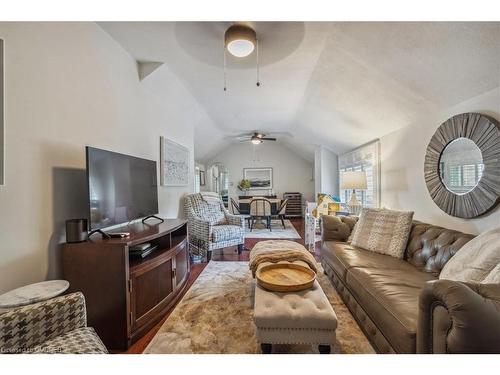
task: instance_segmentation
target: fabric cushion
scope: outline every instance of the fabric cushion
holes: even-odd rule
[[[220,225],[212,227],[212,241],[216,243],[231,240],[242,236],[243,228],[239,226],[233,225]]]
[[[356,224],[352,240],[352,245],[382,254],[389,255],[399,259],[403,258],[404,253],[411,228],[413,212],[394,211],[392,210],[363,208],[358,223]]]
[[[109,352],[95,332],[93,328],[89,327],[84,327],[69,332],[28,350],[29,353],[34,354],[51,354],[55,353],[62,354],[104,354]]]
[[[193,200],[192,205],[194,211],[197,216],[208,222],[212,225],[222,225],[227,223],[224,211],[222,209],[220,204],[213,204],[206,201],[201,194],[194,194],[192,200]]]
[[[398,353],[416,353],[416,337],[419,295],[422,288],[427,281],[436,279],[431,274],[417,270],[416,268],[403,261],[396,261],[401,266],[396,268],[392,266],[384,268],[374,267],[352,267],[347,272],[346,283],[356,300],[362,302],[363,308]],[[391,258],[384,254],[378,257]]]
[[[438,278],[464,282],[487,283],[496,283],[500,282],[500,228],[498,228],[479,235],[468,242],[446,263],[441,272]]]
[[[214,192],[204,192],[200,193],[204,201],[208,203],[213,205],[220,206],[221,202],[221,200],[219,194]]]

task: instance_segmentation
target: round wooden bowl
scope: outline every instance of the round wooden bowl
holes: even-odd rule
[[[300,265],[289,263],[284,263],[282,264],[272,264],[261,267],[256,273],[256,277],[258,285],[270,291],[283,292],[292,292],[299,291],[311,288],[314,283],[317,274],[309,268]]]

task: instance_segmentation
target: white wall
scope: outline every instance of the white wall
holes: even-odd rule
[[[6,153],[5,186],[0,187],[0,292],[60,275],[59,253],[61,244],[64,240],[64,221],[69,218],[85,217],[85,144],[159,161],[159,139],[161,134],[188,147],[193,156],[193,123],[209,121],[205,113],[165,65],[143,81],[139,82],[135,62],[110,36],[94,23],[0,23],[0,37],[5,40],[5,117]],[[160,214],[166,217],[176,217],[179,213],[180,197],[193,190],[194,159],[192,162],[189,186],[176,188],[159,187]],[[157,80],[164,80],[167,91],[161,92]]]
[[[292,151],[276,142],[265,142],[255,147],[249,143],[233,144],[229,145],[211,160],[204,163],[208,167],[215,162],[221,162],[228,168],[229,176],[229,181],[233,184],[229,188],[229,195],[234,197],[242,194],[237,188],[238,183],[243,179],[243,168],[252,167],[273,167],[273,187],[276,193],[279,197],[286,192],[302,192],[304,199],[311,200],[314,193],[314,183],[312,180],[313,168],[313,164],[292,152]],[[267,194],[267,191],[252,191],[252,194]]]
[[[500,87],[496,89],[470,99],[444,112],[438,116],[431,117],[423,115],[421,121],[380,138],[381,140],[381,205],[388,208],[406,210],[413,210],[415,218],[422,221],[458,230],[475,234],[500,226],[500,207],[487,214],[475,219],[462,219],[450,216],[442,211],[432,200],[429,194],[425,183],[423,170],[425,154],[428,143],[440,124],[453,115],[466,112],[479,112],[500,120]]]
[[[324,193],[339,196],[339,183],[338,179],[339,175],[338,166],[338,155],[322,146],[318,146],[315,151],[315,163],[314,167],[315,175],[315,197],[319,193]]]

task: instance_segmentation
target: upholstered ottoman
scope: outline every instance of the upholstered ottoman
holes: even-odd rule
[[[330,353],[331,347],[335,342],[336,336],[337,320],[335,312],[316,279],[312,288],[304,291],[287,293],[273,292],[264,289],[255,284],[254,318],[257,340],[261,345],[262,353],[270,353],[272,349],[272,344],[317,344],[320,353]],[[306,263],[296,262],[302,264]]]

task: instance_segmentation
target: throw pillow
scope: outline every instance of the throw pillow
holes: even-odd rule
[[[216,204],[208,203],[201,194],[196,194],[193,198],[193,209],[196,215],[202,219],[208,221],[212,225],[223,225],[228,224],[223,210],[220,203]]]
[[[382,254],[389,255],[401,259],[403,258],[412,224],[413,212],[409,212],[380,209],[363,208],[360,215],[359,220],[355,226],[351,245]]]
[[[468,242],[463,246],[457,252],[444,266],[438,278],[464,282],[487,283],[496,283],[500,282],[500,228],[498,228],[479,235]]]

